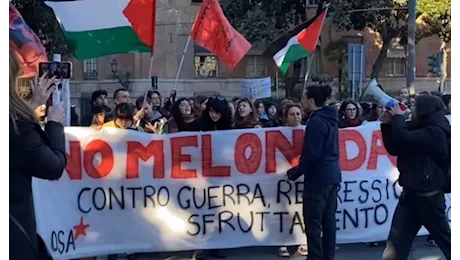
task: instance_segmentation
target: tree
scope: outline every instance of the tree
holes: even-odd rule
[[[37,35],[41,40],[44,45],[49,56],[52,56],[53,53],[60,53],[65,57],[68,53],[67,46],[61,29],[51,9],[47,6],[45,4],[43,0],[12,0],[12,2],[21,14],[28,25]]]
[[[330,0],[331,6],[332,19],[337,28],[343,30],[361,30],[369,28],[379,33],[382,46],[379,54],[373,66],[372,77],[377,79],[386,56],[387,51],[391,45],[392,40],[397,37],[400,38],[400,44],[407,44],[407,0]],[[450,0],[417,0],[417,20],[421,20],[425,23],[417,25],[416,38],[416,42],[426,37],[433,35],[438,35],[445,43],[450,43],[451,27],[450,19],[451,15]],[[376,9],[379,8],[390,8],[393,10],[376,10],[356,11],[360,9]]]
[[[343,98],[344,94],[344,90],[343,86],[346,82],[343,80],[344,76],[345,66],[347,62],[348,48],[348,43],[341,39],[337,41],[333,41],[328,44],[324,53],[329,61],[336,62],[337,62],[338,66],[338,85],[339,97],[340,101]],[[346,92],[346,87],[345,90]]]
[[[421,0],[417,0],[417,11],[420,13],[425,29],[422,34],[426,37],[434,35],[437,35],[444,43],[441,49],[443,53],[441,64],[440,89],[438,90],[443,91],[444,87],[444,83],[446,79],[447,75],[447,46],[451,41],[451,0],[439,0],[435,1]]]
[[[300,32],[305,27],[301,27],[308,19],[306,12],[306,0],[220,0],[223,11],[230,22],[238,31],[244,35],[246,39],[252,43],[270,43],[267,49],[274,50],[278,50],[282,48],[287,41],[275,41],[281,34],[283,39],[288,39]],[[295,86],[299,81],[300,73],[302,65],[302,61],[298,61],[293,64],[293,73],[285,79],[286,96],[291,97]],[[320,12],[325,1],[321,0],[316,11]]]
[[[371,78],[378,78],[381,68],[386,57],[387,52],[391,46],[392,40],[396,37],[401,37],[407,34],[407,3],[406,1],[382,0],[331,0],[330,11],[332,15],[332,20],[339,30],[362,30],[368,27],[380,35],[381,45],[381,49],[377,58],[373,65],[373,69],[371,74]],[[366,11],[356,11],[360,9],[376,9],[379,8],[392,8],[392,10]]]
[[[447,44],[451,42],[451,0],[417,0],[417,10],[421,15],[422,20],[426,28],[423,31],[423,36],[427,37],[432,35],[436,35],[443,41]]]

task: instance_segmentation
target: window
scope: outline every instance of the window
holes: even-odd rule
[[[34,79],[34,77],[30,78],[20,78],[18,79],[18,83],[19,95],[23,98],[27,98],[31,93],[31,81],[35,80]]]
[[[400,57],[396,58],[388,58],[385,60],[384,67],[385,75],[388,76],[404,76],[406,73],[406,58]]]
[[[251,56],[246,56],[247,61],[246,68],[246,76],[249,77],[265,77],[267,73],[267,62],[266,58],[262,56],[250,55]]]
[[[218,73],[218,60],[216,56],[203,56],[199,55],[201,56],[195,56],[194,64],[195,68],[195,76],[197,77],[210,78],[216,78]]]
[[[86,59],[83,61],[83,65],[84,79],[87,80],[97,80],[98,78],[98,63],[96,58],[92,58],[94,59]]]

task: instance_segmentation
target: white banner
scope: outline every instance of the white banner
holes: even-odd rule
[[[241,82],[241,86],[242,96],[246,98],[252,98],[256,99],[269,98],[271,97],[271,80],[270,76],[265,78],[251,79],[242,79]]]
[[[95,131],[90,128],[66,128],[68,160],[67,168],[59,181],[48,181],[35,179],[33,185],[38,231],[55,259],[65,259],[119,253],[131,253],[256,246],[292,245],[305,244],[305,238],[302,213],[302,180],[291,182],[286,180],[285,173],[297,160],[302,148],[303,138],[303,128],[275,128],[155,135],[111,128]],[[368,123],[359,127],[340,130],[340,160],[343,176],[338,200],[339,204],[336,214],[338,243],[368,242],[386,240],[390,227],[392,217],[401,189],[395,182],[398,176],[394,157],[389,156],[384,148],[378,123]],[[447,214],[450,220],[450,195],[447,195]]]

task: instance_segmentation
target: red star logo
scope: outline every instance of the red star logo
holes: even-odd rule
[[[87,224],[84,224],[83,217],[84,216],[82,216],[78,225],[74,226],[73,228],[75,231],[75,240],[77,240],[80,235],[82,235],[86,237],[86,229],[91,225]]]

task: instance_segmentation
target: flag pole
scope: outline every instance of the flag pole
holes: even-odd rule
[[[189,35],[183,51],[179,66],[176,75],[173,87],[172,91],[173,90],[175,90],[177,85],[178,80],[181,70],[184,60],[189,44],[191,40],[191,35]]]
[[[275,83],[276,91],[277,103],[279,100],[279,81],[278,70],[276,70],[275,79]]]
[[[150,59],[149,72],[149,76],[150,88],[153,84],[152,73],[153,68],[154,54],[154,50],[155,34],[155,30],[156,22],[155,24],[156,18],[156,1],[154,0],[153,3],[153,9],[154,7],[153,14],[153,19],[154,25],[152,35],[152,40],[153,38],[152,45]],[[145,90],[143,102],[141,109],[144,109],[147,99],[149,86],[147,85],[146,89]],[[141,120],[140,120],[136,122],[136,127],[139,127],[140,125]]]
[[[308,67],[304,78],[304,82],[303,91],[305,91],[307,87],[307,83],[310,69],[311,67],[315,52],[313,52],[308,62]]]
[[[304,78],[304,82],[303,91],[305,91],[307,86],[307,84],[309,73],[311,67],[315,52],[313,52],[308,63],[308,66],[307,71]],[[327,16],[328,7],[331,5],[328,3],[322,8],[326,8],[326,14]],[[315,47],[315,51],[318,44],[319,38],[316,41]],[[323,26],[324,20],[324,18],[321,24],[321,31]]]

